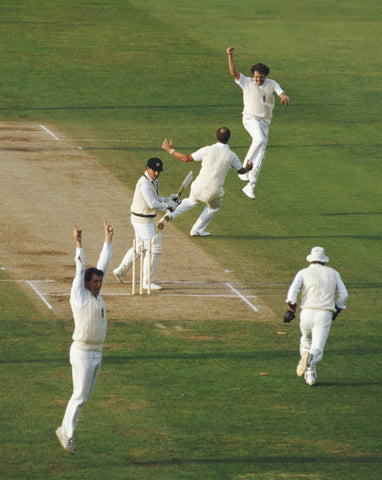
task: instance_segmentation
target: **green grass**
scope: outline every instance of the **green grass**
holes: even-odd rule
[[[213,141],[214,130],[225,123],[232,129],[231,147],[243,159],[250,141],[241,124],[241,92],[229,76],[225,50],[230,43],[236,47],[236,64],[247,75],[253,62],[263,61],[271,66],[271,74],[292,97],[289,108],[276,107],[264,166],[260,176],[256,201],[251,203],[240,191],[242,184],[232,172],[227,178],[224,205],[209,227],[215,237],[199,242],[211,255],[215,255],[244,281],[289,283],[314,244],[323,246],[349,288],[349,308],[334,325],[319,372],[320,387],[308,388],[294,374],[299,336],[297,322],[287,327],[270,322],[248,324],[239,318],[227,323],[191,319],[181,324],[183,331],[175,331],[173,322],[165,322],[166,332],[154,328],[155,321],[123,323],[122,319],[110,319],[104,362],[96,388],[84,411],[77,433],[78,454],[71,459],[58,447],[54,434],[70,394],[71,380],[68,356],[72,319],[40,318],[24,294],[6,282],[0,282],[0,342],[2,422],[0,458],[2,477],[7,479],[90,478],[177,480],[188,479],[268,480],[273,479],[376,479],[380,477],[380,298],[382,282],[380,277],[381,203],[379,83],[381,68],[375,53],[380,42],[380,7],[376,1],[269,1],[261,3],[227,1],[94,1],[0,0],[2,29],[0,85],[0,111],[2,120],[38,122],[52,126],[74,139],[97,138],[98,142],[79,142],[131,188],[149,156],[161,156],[165,163],[160,187],[164,194],[174,190],[189,169],[159,149],[164,136],[173,138],[176,148],[189,153]],[[176,225],[187,233],[198,212],[194,211],[176,220]],[[281,319],[286,292],[268,301]],[[281,329],[288,335],[275,335]]]
[[[149,479],[163,478],[168,479],[199,478],[228,479],[251,474],[258,478],[354,478],[377,478],[379,426],[369,410],[376,412],[379,392],[377,370],[364,370],[365,362],[372,363],[378,348],[378,339],[371,340],[360,329],[354,341],[354,331],[340,323],[334,328],[328,344],[327,355],[330,360],[323,363],[320,372],[322,379],[319,386],[309,389],[294,374],[296,351],[289,346],[298,342],[297,329],[287,328],[287,336],[278,336],[275,330],[283,327],[268,323],[251,325],[241,322],[208,324],[202,321],[183,322],[181,331],[174,329],[175,323],[166,321],[167,331],[155,329],[153,323],[110,321],[103,366],[96,388],[83,413],[77,432],[78,455],[69,458],[56,444],[53,431],[65,406],[71,384],[67,353],[69,345],[66,321],[28,321],[11,318],[2,325],[2,331],[10,333],[2,337],[0,362],[7,371],[2,397],[3,428],[8,433],[1,449],[7,478],[68,478],[100,479],[109,474],[114,478]],[[16,340],[18,344],[16,354],[11,355],[10,344]]]

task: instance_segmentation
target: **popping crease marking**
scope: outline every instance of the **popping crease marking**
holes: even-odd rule
[[[41,128],[50,135],[54,138],[56,139],[54,140],[59,140],[61,139],[57,136],[47,128],[44,125],[40,125]]]
[[[44,297],[34,284],[30,281],[26,281],[26,282],[34,291],[40,298],[45,304],[49,309],[53,310],[53,308],[50,304]]]
[[[246,304],[256,312],[259,312],[258,308],[254,305],[245,297],[234,287],[229,283],[226,283],[226,285],[240,297]]]

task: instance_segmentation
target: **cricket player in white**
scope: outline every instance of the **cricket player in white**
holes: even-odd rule
[[[131,223],[134,229],[137,248],[135,254],[137,258],[141,254],[140,250],[142,241],[144,250],[143,281],[143,286],[146,290],[148,287],[149,268],[151,268],[151,290],[159,290],[163,288],[154,282],[159,261],[159,257],[162,251],[162,234],[156,232],[154,221],[158,210],[163,211],[169,208],[175,210],[178,204],[179,196],[176,194],[172,194],[168,197],[163,197],[159,196],[159,191],[158,178],[163,168],[163,162],[158,158],[153,157],[148,160],[146,165],[146,169],[144,173],[137,182],[131,207]],[[124,256],[119,266],[112,271],[114,275],[122,284],[126,274],[132,266],[134,255],[134,249],[130,248]],[[152,247],[151,263],[150,267],[147,253],[150,240],[152,242],[151,249]]]
[[[73,436],[83,407],[93,390],[101,364],[103,347],[106,335],[106,328],[107,324],[105,304],[100,294],[101,287],[112,255],[112,245],[113,229],[104,219],[104,226],[105,240],[97,264],[97,268],[86,268],[84,253],[82,245],[82,230],[73,226],[73,235],[77,244],[75,257],[76,273],[71,287],[70,302],[74,319],[74,326],[73,341],[70,351],[70,362],[72,366],[73,392],[66,409],[62,424],[56,431],[56,435],[62,447],[70,454],[74,454],[76,450],[73,441]]]
[[[203,237],[211,235],[205,229],[211,221],[213,217],[220,208],[224,194],[224,183],[228,172],[231,167],[240,173],[246,173],[253,165],[249,162],[246,167],[242,167],[241,163],[238,157],[229,147],[227,143],[230,137],[230,130],[226,127],[222,127],[217,130],[216,135],[217,143],[201,148],[190,155],[176,151],[173,147],[172,140],[168,141],[166,138],[163,142],[162,148],[181,161],[188,162],[201,161],[201,168],[198,175],[191,185],[190,196],[182,201],[174,212],[167,212],[158,224],[158,228],[164,228],[162,224],[174,219],[183,213],[197,206],[200,202],[204,202],[206,206],[197,220],[191,229],[190,235]]]
[[[252,71],[253,77],[247,77],[237,71],[233,58],[234,48],[229,46],[227,49],[229,68],[231,74],[234,78],[236,83],[243,91],[243,101],[244,105],[242,122],[245,129],[253,139],[242,166],[246,166],[248,161],[253,162],[253,168],[246,174],[238,176],[243,180],[249,183],[242,190],[249,198],[255,199],[254,191],[263,162],[268,141],[268,137],[269,125],[271,124],[274,105],[274,94],[278,95],[282,105],[288,105],[290,100],[278,83],[271,79],[267,78],[270,70],[265,64],[259,63],[252,67]]]
[[[348,293],[339,273],[335,270],[325,265],[329,260],[322,247],[313,247],[306,259],[311,265],[297,273],[289,289],[286,301],[288,308],[284,316],[284,323],[293,320],[297,304],[297,297],[301,288],[300,319],[300,329],[302,335],[300,339],[300,360],[296,372],[299,377],[303,375],[307,384],[314,385],[317,379],[316,364],[322,360],[324,349],[332,323],[341,310],[345,309]],[[337,292],[337,300],[334,299]]]

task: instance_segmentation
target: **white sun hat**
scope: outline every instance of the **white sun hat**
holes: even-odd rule
[[[316,246],[318,247],[313,247],[310,254],[306,258],[308,262],[311,262],[316,261],[324,263],[329,262],[329,259],[325,254],[324,248],[320,247]]]

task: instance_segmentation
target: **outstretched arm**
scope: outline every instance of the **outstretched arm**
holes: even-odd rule
[[[177,151],[173,148],[173,144],[171,138],[170,140],[164,139],[163,143],[162,144],[162,148],[167,151],[170,155],[172,155],[176,158],[184,162],[190,162],[194,161],[193,157],[190,155],[182,153]]]
[[[105,241],[107,243],[112,243],[113,233],[114,235],[113,227],[108,223],[106,219],[104,219],[104,223]]]
[[[85,273],[86,265],[84,254],[82,246],[82,229],[76,227],[75,223],[73,226],[73,236],[75,240],[76,244],[76,253],[74,258],[76,267],[76,272],[72,284],[70,299],[71,303],[73,303],[78,306],[83,306],[86,302],[86,289],[84,283],[84,277]]]
[[[234,51],[234,47],[231,46],[226,49],[226,51],[228,56],[228,60],[229,70],[232,76],[237,80],[239,79],[240,75],[240,74],[237,70],[234,62],[233,55]]]
[[[82,229],[78,229],[74,223],[73,225],[73,236],[76,241],[76,244],[77,248],[81,248],[82,246]]]
[[[104,219],[104,232],[105,238],[103,246],[97,264],[97,268],[103,271],[105,276],[112,254],[112,240],[114,232],[112,226],[108,223],[106,219]]]

